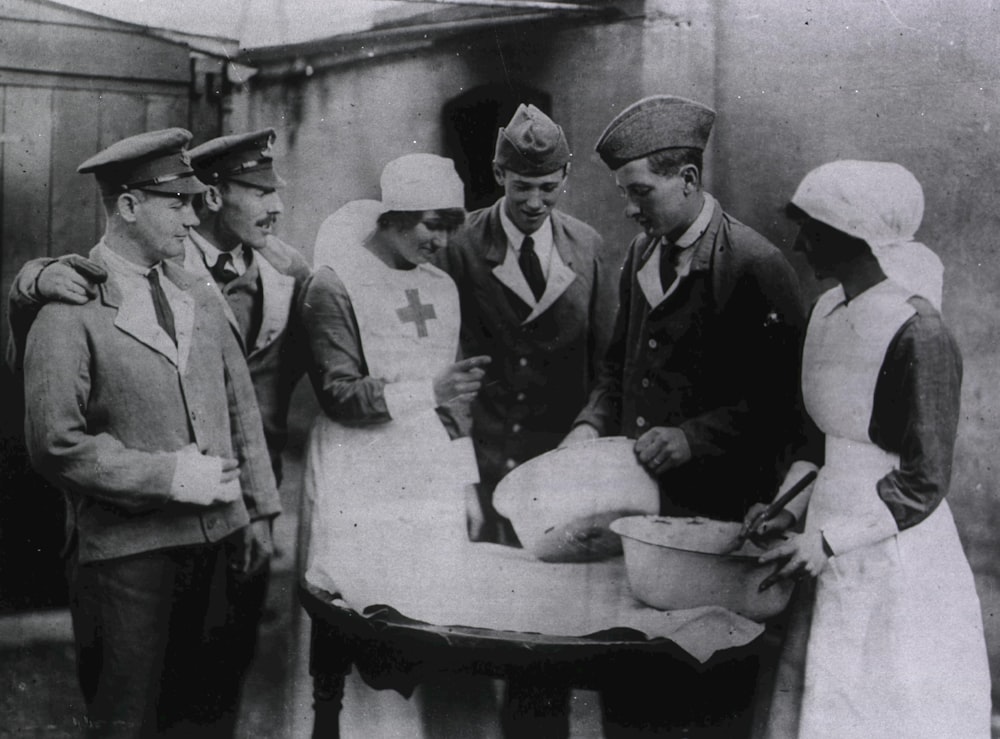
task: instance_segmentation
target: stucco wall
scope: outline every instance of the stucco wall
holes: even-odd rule
[[[845,0],[798,5],[775,0],[728,0],[718,9],[716,102],[720,115],[715,132],[715,190],[729,210],[788,250],[795,233],[780,211],[803,175],[813,167],[836,158],[891,160],[907,166],[923,184],[926,201],[923,225],[916,236],[939,254],[945,266],[944,316],[956,335],[965,359],[963,408],[950,502],[977,579],[990,648],[995,697],[1000,698],[1000,491],[996,457],[1000,431],[1000,194],[997,177],[1000,170],[1000,73],[996,64],[1000,11],[994,2],[913,0],[904,3]],[[811,298],[820,290],[799,255],[791,257]]]
[[[964,410],[950,501],[978,581],[996,685],[1000,685],[1000,569],[996,533],[1000,526],[996,456],[1000,423],[1000,294],[998,172],[1000,168],[1000,73],[995,62],[1000,15],[995,2],[836,0],[803,6],[776,0],[727,0],[714,4],[685,0],[648,0],[621,4],[637,17],[606,25],[567,29],[525,28],[323,71],[299,83],[257,85],[249,98],[247,125],[274,125],[280,129],[281,168],[287,175],[285,236],[309,255],[321,219],[352,197],[377,197],[378,173],[385,162],[408,151],[444,152],[440,110],[446,101],[475,85],[507,81],[544,90],[552,94],[552,114],[565,128],[574,153],[573,170],[562,206],[601,230],[611,249],[619,254],[636,229],[625,221],[613,179],[592,151],[597,135],[619,109],[645,94],[662,92],[686,95],[713,104],[720,112],[706,161],[707,184],[731,214],[753,226],[789,253],[811,301],[820,290],[799,256],[790,253],[793,231],[781,212],[799,179],[812,167],[837,157],[896,160],[912,170],[925,187],[927,211],[918,237],[938,253],[946,266],[944,311],[965,356]]]

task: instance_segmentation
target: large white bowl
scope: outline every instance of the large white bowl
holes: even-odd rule
[[[628,580],[633,593],[643,603],[661,610],[685,609],[706,606],[722,606],[754,620],[763,620],[778,614],[787,606],[794,584],[786,580],[778,582],[762,593],[758,589],[761,581],[776,569],[775,565],[759,565],[756,558],[764,551],[749,541],[732,554],[722,554],[740,532],[741,524],[702,518],[676,518],[656,516],[631,516],[612,521],[610,529],[622,537]]]
[[[540,559],[546,561],[591,561],[614,556],[622,552],[621,539],[608,528],[611,522],[623,516],[659,512],[658,484],[639,463],[633,450],[634,440],[621,437],[604,437],[554,450],[526,462],[508,473],[500,482],[494,492],[494,507],[510,520],[522,546]]]

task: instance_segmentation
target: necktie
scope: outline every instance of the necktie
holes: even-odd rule
[[[533,239],[529,236],[525,236],[521,246],[518,262],[521,270],[536,300],[540,299],[545,290],[545,279],[539,259],[534,249]]]
[[[153,304],[158,324],[170,337],[172,341],[176,344],[176,338],[173,314],[164,292],[160,283],[158,270],[152,269],[147,274],[147,278],[149,282],[151,290]]]
[[[233,261],[233,257],[231,253],[227,252],[222,252],[214,265],[210,270],[215,280],[220,283],[225,284],[238,276]]]
[[[676,245],[665,243],[661,247],[661,251],[659,267],[659,272],[661,287],[664,293],[668,291],[677,278],[676,260],[680,250]]]

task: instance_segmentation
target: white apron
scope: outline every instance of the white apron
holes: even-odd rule
[[[944,501],[923,523],[899,533],[889,510],[877,495],[876,482],[899,464],[899,458],[870,443],[868,432],[878,374],[893,336],[915,310],[906,302],[911,293],[886,280],[844,306],[841,287],[821,295],[808,328],[803,357],[803,393],[808,412],[826,436],[826,458],[809,503],[805,528],[823,531],[837,555],[831,558],[814,585],[803,587],[792,615],[763,736],[773,739],[983,738],[990,736],[990,687],[981,613],[972,575],[962,549],[948,505]]]
[[[393,420],[367,426],[347,426],[321,415],[315,420],[307,450],[305,490],[314,502],[309,561],[338,562],[334,583],[320,583],[329,589],[341,592],[347,602],[359,610],[374,603],[388,603],[405,613],[407,593],[416,588],[426,588],[434,578],[446,576],[446,569],[427,567],[415,573],[411,553],[418,548],[443,566],[453,558],[454,548],[465,540],[464,486],[478,479],[471,439],[451,441],[434,408],[432,384],[435,375],[456,359],[460,316],[457,291],[450,277],[433,266],[423,265],[411,270],[393,270],[359,246],[352,262],[337,271],[348,292],[360,330],[362,348],[370,376],[386,380],[385,397]]]
[[[428,264],[409,270],[392,270],[357,243],[351,253],[342,252],[336,270],[348,292],[358,322],[363,353],[370,376],[386,380],[385,395],[392,421],[368,426],[345,426],[320,414],[315,421],[307,445],[304,489],[312,504],[307,578],[331,592],[340,592],[348,605],[360,611],[372,604],[388,604],[406,615],[409,601],[421,599],[456,570],[467,541],[464,487],[479,480],[471,439],[451,440],[434,409],[432,378],[457,358],[460,316],[457,290],[449,275]],[[492,736],[497,719],[496,700],[491,680],[471,678],[442,678],[422,684],[410,701],[393,691],[372,691],[353,673],[347,680],[341,721],[342,737],[445,737],[461,735]]]

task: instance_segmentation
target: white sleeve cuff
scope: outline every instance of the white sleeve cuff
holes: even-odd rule
[[[432,382],[427,380],[420,380],[388,383],[384,386],[383,392],[389,415],[395,420],[399,420],[416,413],[428,410],[433,410],[437,405]]]
[[[457,483],[474,484],[480,481],[477,461],[473,444],[471,437],[460,437],[449,442],[450,472]]]
[[[217,500],[231,497],[231,491],[225,489],[235,484],[239,490],[239,481],[235,480],[223,486],[220,482],[222,469],[222,458],[201,454],[191,445],[177,452],[177,462],[170,490],[171,498],[179,502],[207,505]]]

